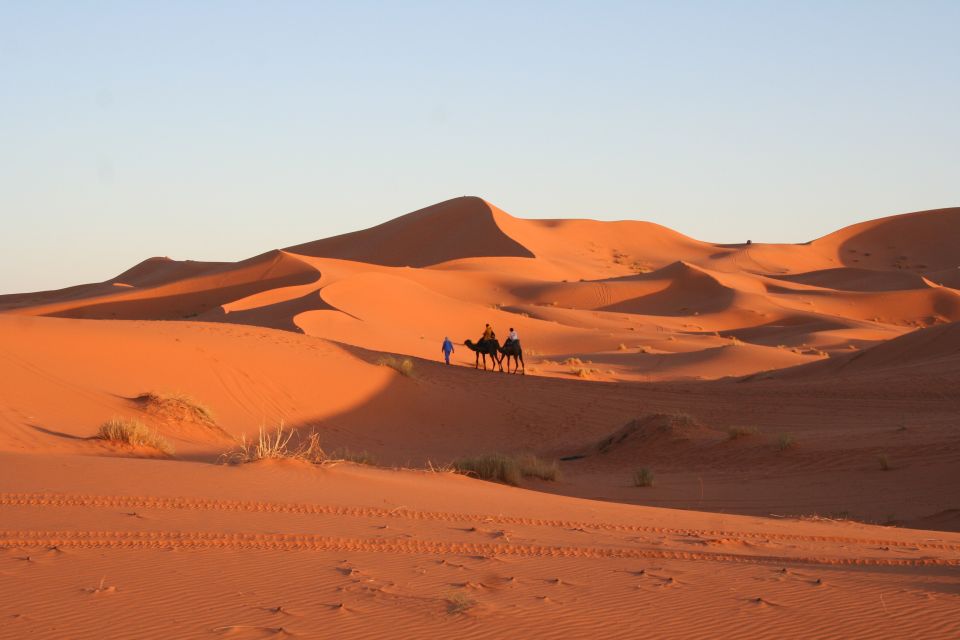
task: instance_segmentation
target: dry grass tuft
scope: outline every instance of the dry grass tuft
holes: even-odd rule
[[[889,471],[893,469],[893,468],[888,456],[885,454],[880,454],[878,457],[878,461],[881,471]]]
[[[134,399],[143,405],[144,410],[150,413],[182,421],[192,421],[212,426],[216,424],[212,411],[206,406],[190,396],[182,393],[160,393],[151,391],[138,396]]]
[[[345,448],[341,448],[329,453],[321,446],[319,433],[311,432],[303,439],[294,429],[286,429],[282,422],[273,430],[269,430],[264,427],[260,427],[257,438],[253,440],[243,436],[235,449],[224,454],[220,458],[221,462],[232,464],[241,464],[270,459],[295,459],[317,464],[347,461],[362,464],[375,465],[375,459],[365,451],[357,452]]]
[[[486,480],[500,482],[515,486],[519,485],[521,478],[520,468],[515,459],[501,454],[485,454],[477,456],[461,458],[453,461],[452,466],[460,473]]]
[[[477,601],[471,598],[467,594],[460,592],[453,592],[446,596],[448,614],[455,615],[464,613],[473,607],[477,605]]]
[[[634,471],[632,479],[634,487],[651,487],[654,483],[654,475],[651,469],[645,467]]]
[[[136,446],[150,447],[169,455],[173,455],[174,447],[170,442],[138,420],[129,418],[114,417],[101,425],[95,437],[107,441],[124,443]]]
[[[505,483],[517,487],[523,477],[534,477],[549,481],[556,481],[560,476],[558,461],[545,461],[531,454],[512,456],[494,453],[456,459],[451,465],[457,472],[486,480]]]
[[[732,441],[744,438],[755,436],[760,434],[760,430],[756,427],[733,426],[727,429],[728,439]]]
[[[520,472],[523,477],[533,477],[548,481],[554,481],[558,480],[560,476],[559,465],[558,461],[554,460],[546,461],[531,454],[525,454],[520,456],[516,460],[520,467]]]
[[[390,367],[402,375],[409,378],[414,378],[414,364],[411,358],[400,358],[393,356],[383,356],[378,361],[378,365]]]
[[[345,447],[333,451],[330,455],[328,461],[344,461],[353,463],[373,466],[377,464],[375,458],[366,451],[353,451]]]
[[[796,446],[796,442],[793,436],[789,434],[782,434],[777,438],[776,445],[777,450],[782,452],[793,448]]]

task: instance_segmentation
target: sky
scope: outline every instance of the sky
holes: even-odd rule
[[[960,204],[960,1],[819,1],[444,2],[121,2],[0,0],[0,294],[107,280],[149,256],[233,261],[278,248],[367,227],[451,197],[477,194],[519,218],[648,219],[708,242],[803,242],[863,219]]]

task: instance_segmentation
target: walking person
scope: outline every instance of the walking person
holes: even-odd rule
[[[451,364],[450,363],[450,357],[454,350],[454,346],[452,342],[449,337],[445,337],[442,346],[442,351],[447,365]]]

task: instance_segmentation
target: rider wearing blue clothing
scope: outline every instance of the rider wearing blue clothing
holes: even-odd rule
[[[449,337],[445,337],[444,341],[442,345],[442,350],[447,365],[451,364],[450,363],[450,356],[454,351],[454,346]]]

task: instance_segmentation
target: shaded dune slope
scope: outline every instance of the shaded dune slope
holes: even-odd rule
[[[502,216],[507,216],[482,199],[474,197],[462,197],[440,203],[408,214],[372,228],[290,247],[286,251],[309,256],[333,258],[380,265],[424,267],[467,257],[533,257],[533,253],[504,232],[497,223],[495,212]]]

